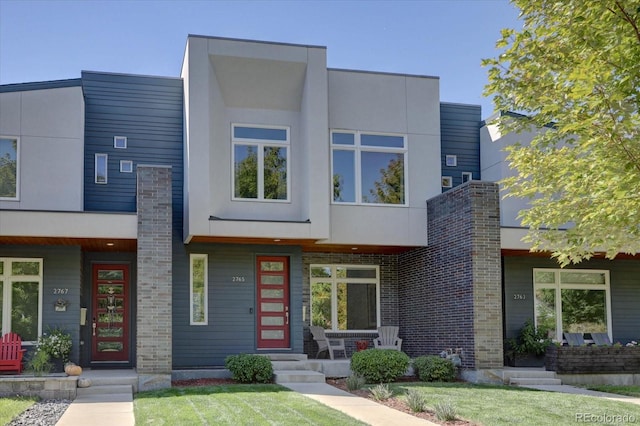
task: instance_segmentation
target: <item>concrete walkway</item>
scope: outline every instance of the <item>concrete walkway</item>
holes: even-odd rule
[[[358,397],[352,394],[325,383],[281,383],[281,385],[306,396],[332,408],[339,410],[349,416],[373,426],[395,426],[399,425],[408,426],[423,426],[434,425],[436,424],[388,407],[365,398]]]
[[[101,426],[131,426],[135,425],[135,421],[133,409],[133,399],[132,395],[120,394],[96,394],[90,395],[78,396],[68,408],[56,424],[56,426],[78,426],[82,425]]]
[[[590,396],[613,400],[629,403],[640,405],[640,398],[602,392],[590,390],[569,385],[523,385],[519,386],[538,390],[556,392]]]

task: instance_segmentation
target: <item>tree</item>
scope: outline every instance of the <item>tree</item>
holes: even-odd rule
[[[404,158],[402,154],[398,154],[390,160],[386,168],[379,169],[380,175],[380,179],[373,182],[374,188],[369,190],[371,198],[367,196],[363,196],[363,200],[367,202],[389,204],[404,204],[404,197],[405,193],[404,186]]]
[[[640,0],[566,0],[513,0],[521,10],[522,30],[505,29],[496,46],[503,51],[497,58],[482,60],[489,69],[489,81],[484,94],[493,95],[496,109],[525,114],[520,119],[504,114],[497,121],[502,132],[537,130],[537,135],[528,146],[516,145],[508,148],[508,161],[518,174],[501,182],[508,195],[530,199],[530,207],[519,214],[523,224],[529,227],[528,241],[532,243],[532,251],[550,251],[563,266],[590,258],[595,252],[605,252],[607,258],[613,258],[619,253],[640,253]]]

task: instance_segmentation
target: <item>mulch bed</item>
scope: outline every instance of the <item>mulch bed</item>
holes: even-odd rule
[[[450,426],[474,426],[474,423],[464,420],[447,421],[447,422],[439,420],[433,411],[413,412],[405,402],[401,398],[394,397],[381,401],[375,400],[370,392],[364,389],[355,390],[349,391],[346,385],[346,379],[326,379],[327,384],[331,385],[345,391],[360,397],[374,400],[378,403],[397,410],[431,422],[436,424]],[[418,380],[410,376],[396,380],[396,383],[407,382],[414,382]]]
[[[474,426],[475,424],[464,420],[460,420],[445,422],[438,420],[434,412],[430,411],[420,412],[416,413],[412,411],[402,399],[393,397],[383,401],[375,401],[378,403],[406,413],[432,422],[437,424],[449,426]],[[178,380],[172,381],[172,386],[177,387],[204,386],[231,385],[238,383],[231,379],[201,378],[203,379]],[[327,379],[326,383],[357,396],[373,400],[371,393],[364,389],[349,391],[346,385],[346,379]],[[397,382],[416,382],[415,378],[408,377],[397,380]]]

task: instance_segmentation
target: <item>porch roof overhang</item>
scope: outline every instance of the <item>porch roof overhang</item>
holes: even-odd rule
[[[137,238],[137,215],[133,213],[83,212],[7,210],[6,210],[0,210],[0,244],[25,245],[81,245],[85,250],[98,251],[135,251]]]

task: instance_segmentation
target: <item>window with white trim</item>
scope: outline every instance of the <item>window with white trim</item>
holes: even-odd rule
[[[380,323],[379,303],[380,297],[379,267],[366,265],[310,265],[311,325],[318,326],[331,331],[359,331],[376,330]]]
[[[41,321],[42,303],[42,287],[43,283],[42,274],[42,266],[43,260],[39,258],[0,258],[0,328],[3,335],[10,332],[17,333],[25,343],[36,343],[42,329]]]
[[[232,124],[232,144],[233,170],[232,183],[234,200],[285,201],[289,201],[290,183],[289,162],[290,132],[288,127],[262,126],[255,126]]]
[[[120,160],[120,172],[123,173],[132,173],[133,171],[133,161],[131,160]]]
[[[107,184],[108,162],[108,154],[97,153],[95,156],[95,184]]]
[[[125,136],[114,136],[114,148],[119,149],[126,149],[127,147],[127,137]]]
[[[338,203],[407,205],[407,155],[406,136],[395,134],[380,134],[335,130],[331,132],[333,202]]]
[[[19,200],[19,139],[16,137],[0,137],[0,200]]]
[[[535,327],[550,331],[549,335],[553,337],[558,341],[562,340],[564,332],[577,333],[608,333],[611,338],[611,312],[609,270],[561,269],[536,269],[533,272],[535,300]]]
[[[190,254],[190,325],[207,325],[208,321],[208,256],[205,254]]]

